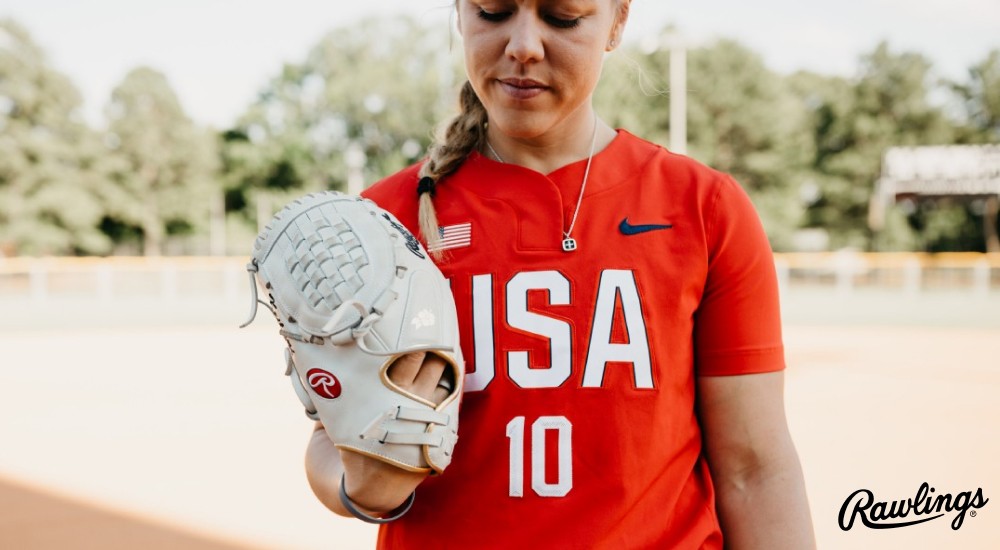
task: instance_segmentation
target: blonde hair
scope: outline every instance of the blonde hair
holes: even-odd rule
[[[419,229],[429,248],[434,248],[439,240],[439,227],[433,202],[436,187],[442,179],[455,172],[473,150],[477,150],[484,145],[486,137],[487,111],[478,97],[470,82],[466,81],[461,90],[459,98],[460,108],[459,114],[447,124],[443,137],[431,145],[427,159],[419,170],[420,181],[418,186],[419,208]]]

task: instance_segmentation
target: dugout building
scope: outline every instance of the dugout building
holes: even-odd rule
[[[881,176],[876,183],[869,214],[869,226],[878,232],[883,226],[886,209],[891,205],[907,199],[955,197],[983,201],[983,231],[987,252],[1000,252],[1000,241],[997,230],[998,207],[1000,207],[1000,145],[956,145],[889,148],[884,155]]]

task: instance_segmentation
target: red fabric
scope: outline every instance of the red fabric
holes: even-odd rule
[[[574,234],[580,249],[571,253],[561,251],[562,232],[572,217],[587,161],[578,162],[546,175],[472,154],[460,170],[437,186],[435,204],[441,226],[472,222],[471,245],[447,251],[440,265],[455,294],[468,379],[454,461],[444,475],[422,483],[410,513],[379,531],[379,548],[615,548],[723,548],[709,472],[701,452],[701,435],[695,412],[695,383],[697,375],[731,375],[784,369],[777,290],[772,255],[758,218],[746,194],[731,178],[619,130],[618,138],[595,157]],[[411,229],[417,230],[417,167],[412,167],[371,187],[364,194],[395,214]],[[631,226],[665,225],[627,236],[619,228],[625,218]],[[511,496],[511,476],[523,478],[523,496]],[[511,461],[511,447],[520,441],[524,452]],[[537,474],[532,462],[535,453],[542,462]]]

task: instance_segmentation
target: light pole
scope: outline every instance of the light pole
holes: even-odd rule
[[[345,151],[345,163],[347,167],[347,190],[348,194],[358,196],[364,189],[364,184],[363,169],[367,160],[366,156],[361,146],[357,143],[352,141]]]
[[[686,102],[686,58],[687,46],[686,41],[679,31],[671,27],[665,34],[663,44],[670,52],[669,65],[670,124],[669,131],[669,147],[672,152],[683,155],[687,155]]]
[[[643,48],[646,53],[652,55],[664,50],[669,50],[669,115],[670,119],[669,134],[669,148],[672,152],[687,155],[686,98],[687,92],[686,85],[687,75],[686,64],[687,50],[690,45],[690,41],[671,25],[663,33],[644,42]]]

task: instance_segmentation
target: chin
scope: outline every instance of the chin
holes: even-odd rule
[[[548,117],[540,117],[532,114],[520,113],[514,113],[508,114],[506,113],[501,115],[491,118],[491,123],[495,125],[502,133],[511,138],[523,140],[528,140],[542,136],[548,132],[552,126],[552,121],[545,119]]]

